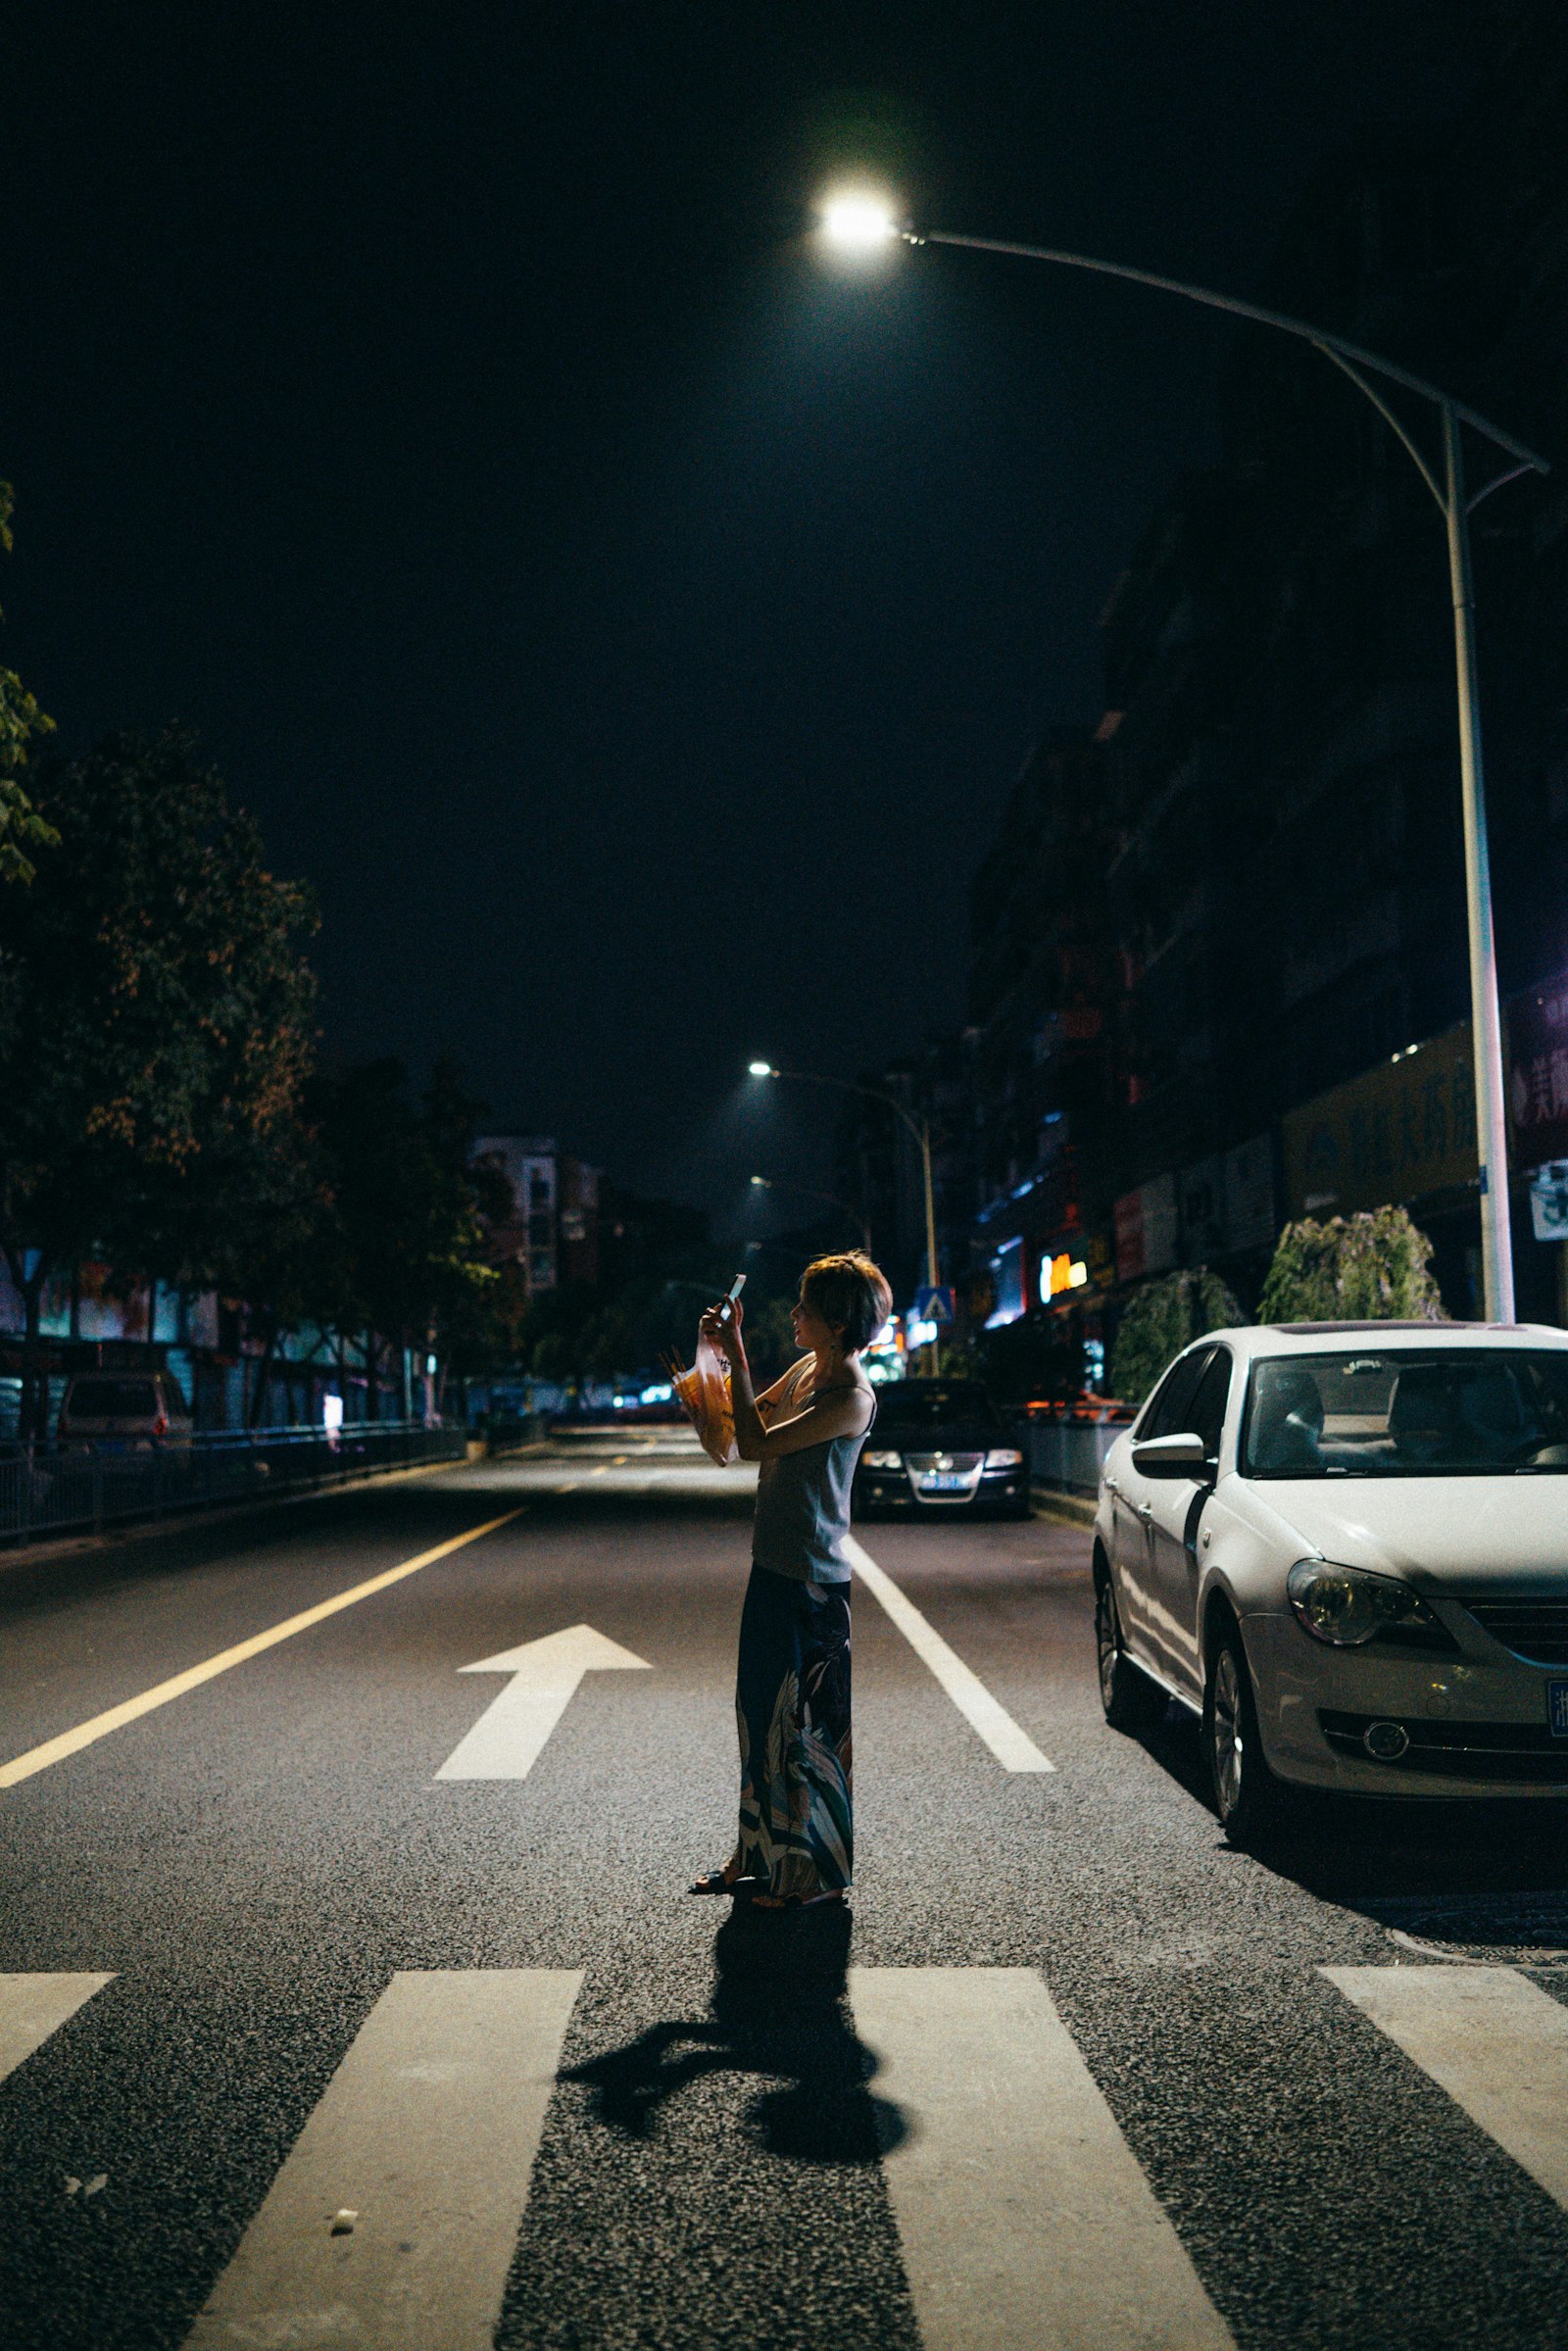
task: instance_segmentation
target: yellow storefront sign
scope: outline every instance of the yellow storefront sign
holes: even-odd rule
[[[1478,1165],[1471,1032],[1465,1023],[1324,1094],[1283,1119],[1283,1151],[1287,1212],[1290,1216],[1346,1214],[1477,1185]]]

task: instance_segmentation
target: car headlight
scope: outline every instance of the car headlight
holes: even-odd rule
[[[872,1450],[864,1453],[862,1457],[864,1466],[876,1470],[898,1470],[902,1465],[902,1456],[897,1450]]]
[[[999,1469],[1021,1466],[1023,1456],[1020,1450],[1013,1448],[993,1448],[986,1453],[984,1465],[985,1469]]]
[[[1288,1573],[1287,1591],[1294,1613],[1309,1635],[1333,1646],[1362,1645],[1384,1633],[1421,1642],[1436,1640],[1446,1646],[1447,1638],[1438,1619],[1416,1593],[1397,1580],[1320,1559],[1299,1560]]]

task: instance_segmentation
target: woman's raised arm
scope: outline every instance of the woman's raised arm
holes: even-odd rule
[[[800,1413],[763,1429],[757,1459],[769,1459],[820,1445],[839,1437],[863,1435],[872,1422],[872,1399],[858,1387],[813,1396]]]

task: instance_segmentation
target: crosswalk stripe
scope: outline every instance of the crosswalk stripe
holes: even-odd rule
[[[849,1993],[858,2033],[880,2061],[875,2089],[901,2106],[910,2129],[885,2155],[885,2172],[925,2351],[1234,2351],[1233,2342],[1037,1973],[1020,1969],[851,1969]]]
[[[1420,1966],[1326,1967],[1321,1972],[1438,2084],[1560,2205],[1568,2208],[1568,2009],[1511,1967],[1433,1964]]]
[[[857,1573],[966,1720],[1008,1772],[1051,1773],[1056,1769],[905,1593],[853,1537],[845,1538],[845,1551]]]
[[[405,1972],[395,1976],[346,2054],[187,2339],[187,2351],[235,2351],[238,2346],[355,2343],[385,2351],[490,2351],[567,2022],[581,1984],[581,1970]]]
[[[74,2013],[114,1979],[110,1974],[76,1973],[0,1973],[0,2082],[35,2052]]]

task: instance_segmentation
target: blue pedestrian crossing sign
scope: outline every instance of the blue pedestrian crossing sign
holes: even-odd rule
[[[956,1319],[956,1295],[953,1286],[927,1287],[917,1290],[910,1319],[915,1322],[928,1322],[939,1326],[953,1324]]]

